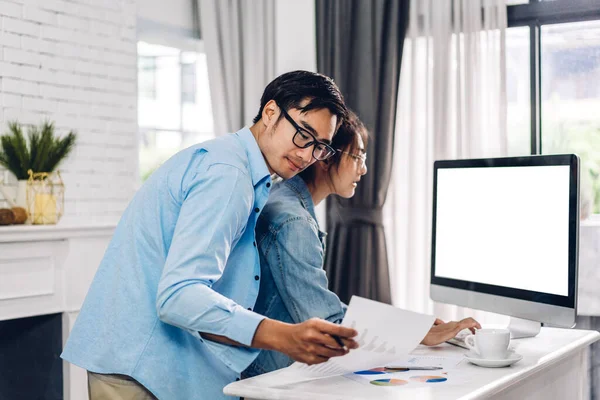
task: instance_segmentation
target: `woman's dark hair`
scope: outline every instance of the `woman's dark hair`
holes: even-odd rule
[[[332,79],[324,75],[307,71],[298,70],[298,71],[289,72],[281,75],[268,84],[263,93],[261,99],[259,112],[253,120],[253,124],[257,122],[261,119],[263,110],[267,102],[274,100],[278,106],[287,111],[293,107],[305,113],[311,110],[324,109],[328,109],[331,113],[337,117],[337,126],[339,127],[341,123],[346,116],[347,111],[342,94],[337,86]],[[302,107],[300,105],[305,99],[309,99],[308,103]]]
[[[337,149],[353,154],[357,154],[359,150],[359,137],[362,139],[365,151],[368,144],[369,133],[366,127],[354,112],[348,109],[346,118],[342,123],[332,141],[331,145],[337,152],[330,158],[326,161],[330,164],[329,172],[333,168],[339,169],[343,153]],[[317,162],[299,173],[303,180],[308,183],[312,183],[315,178],[315,173],[316,163],[324,161],[316,161]]]

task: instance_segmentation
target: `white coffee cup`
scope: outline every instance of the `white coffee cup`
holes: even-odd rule
[[[467,347],[479,354],[480,357],[487,359],[505,359],[508,354],[508,349],[510,342],[510,333],[508,329],[481,329],[476,331],[476,334],[467,336],[464,340]]]

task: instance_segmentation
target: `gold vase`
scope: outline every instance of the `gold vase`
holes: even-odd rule
[[[27,201],[27,207],[32,224],[45,225],[55,224],[59,221],[63,214],[64,206],[64,185],[59,171],[51,173],[41,172],[35,172],[28,170],[29,176],[26,193]]]

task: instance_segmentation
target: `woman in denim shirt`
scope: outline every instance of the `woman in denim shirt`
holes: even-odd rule
[[[298,323],[314,317],[337,323],[342,321],[347,307],[328,287],[327,277],[323,267],[326,233],[321,231],[313,208],[332,193],[351,199],[362,176],[367,173],[366,160],[366,148],[368,140],[368,131],[355,114],[349,111],[348,119],[340,126],[332,144],[337,153],[325,162],[317,162],[295,177],[274,186],[267,203],[257,222],[256,235],[259,251],[262,277],[259,292],[254,311],[270,318],[289,323]],[[289,366],[293,361],[284,354],[263,349],[258,357],[243,373],[243,377],[250,377]],[[459,322],[442,323],[439,319],[422,343],[429,345],[438,344],[453,337],[462,329],[480,328],[479,324],[470,317]]]

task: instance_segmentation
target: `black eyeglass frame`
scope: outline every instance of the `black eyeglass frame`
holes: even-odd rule
[[[354,154],[340,149],[336,149],[336,153],[337,152],[344,154],[345,154],[358,161],[358,160],[362,161],[363,165],[366,165],[367,154],[366,153],[360,154]]]
[[[318,161],[323,161],[333,156],[336,152],[336,150],[328,144],[318,140],[316,138],[311,132],[306,129],[299,126],[295,121],[287,112],[284,108],[280,107],[282,113],[284,117],[296,130],[292,140],[295,146],[299,148],[307,148],[314,145],[312,153],[313,158]],[[299,134],[305,134],[310,136],[313,139],[304,145],[299,145],[296,141]],[[321,145],[325,147],[329,152],[325,157],[317,157],[316,155],[317,145]]]

